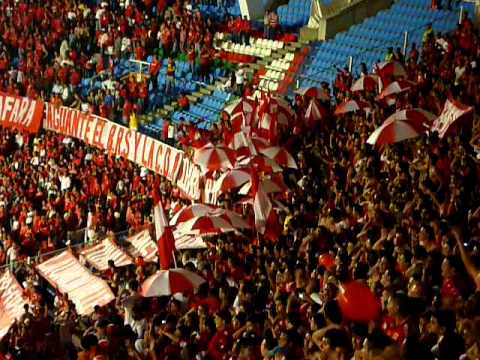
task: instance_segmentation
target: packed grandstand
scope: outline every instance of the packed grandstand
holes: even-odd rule
[[[260,1],[230,0],[115,0],[109,1],[3,0],[0,8],[0,359],[158,360],[355,359],[480,359],[480,128],[478,118],[480,99],[478,2],[409,0],[323,3],[319,0]]]

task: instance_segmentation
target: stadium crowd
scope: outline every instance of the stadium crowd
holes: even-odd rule
[[[353,76],[343,72],[335,86],[336,101],[358,97],[370,103],[371,111],[333,117],[330,103],[323,103],[329,114],[315,129],[303,126],[304,98],[295,99],[299,132],[281,134],[281,140],[296,157],[299,167],[284,174],[291,191],[282,196],[289,211],[279,213],[283,226],[276,241],[267,241],[251,231],[240,237],[228,233],[212,240],[207,249],[176,254],[178,265],[199,273],[208,281],[190,295],[144,299],[139,292],[140,279],[156,270],[154,265],[140,263],[124,268],[111,267],[102,275],[114,290],[117,300],[86,317],[78,316],[71,301],[58,291],[52,296],[45,283],[27,262],[15,269],[32,303],[0,342],[0,358],[11,359],[246,359],[479,359],[480,349],[480,168],[475,150],[478,145],[478,123],[442,139],[434,133],[378,150],[366,145],[367,136],[397,108],[421,107],[438,115],[447,96],[479,109],[478,64],[480,45],[478,32],[467,18],[452,35],[428,33],[420,56],[414,47],[405,61],[409,78],[418,84],[414,91],[396,97],[394,106],[376,102],[374,93],[352,94],[349,90]],[[65,246],[68,233],[86,227],[88,211],[93,214],[93,228],[111,233],[138,229],[151,222],[151,191],[159,186],[165,206],[173,214],[182,202],[178,189],[156,175],[123,159],[113,157],[48,131],[33,136],[2,128],[0,132],[0,263],[8,263]],[[3,90],[23,95],[49,97],[56,82],[64,84],[102,68],[102,59],[91,69],[90,56],[116,42],[116,26],[120,27],[118,38],[131,40],[130,51],[149,49],[146,18],[154,15],[150,0],[122,10],[115,1],[93,13],[75,4],[52,1],[37,7],[25,2],[4,1],[0,17],[4,32],[0,68]],[[365,323],[351,321],[343,314],[337,298],[343,285],[353,280],[367,285],[380,301],[382,311],[379,319]],[[182,1],[175,2],[173,13],[189,22],[198,21],[182,15]],[[21,60],[14,77],[9,65],[16,56]],[[224,199],[223,206],[233,207],[238,196]],[[160,14],[165,2],[160,0],[156,7]],[[161,32],[171,30],[166,19]],[[109,38],[93,45],[90,39],[99,39]]]
[[[175,72],[175,65],[163,65],[162,59],[173,59],[182,54],[188,61],[194,74],[199,73],[205,81],[214,58],[213,39],[215,27],[211,19],[204,19],[199,11],[193,11],[189,1],[177,0],[170,7],[168,1],[101,2],[96,8],[81,3],[50,0],[40,3],[9,1],[2,2],[0,19],[2,34],[0,45],[0,90],[7,93],[35,98],[88,111],[113,120],[120,121],[127,119],[132,112],[141,113],[148,107],[149,94],[159,89],[158,75],[164,66],[169,77]],[[149,78],[139,82],[120,79],[115,70],[122,60],[133,59],[145,62],[149,56],[152,60],[149,69]],[[173,80],[166,83],[167,93],[172,87]],[[85,80],[90,84],[85,92]],[[101,87],[93,86],[100,81]]]

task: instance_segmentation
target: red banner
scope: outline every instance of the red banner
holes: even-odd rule
[[[4,127],[14,128],[32,133],[38,132],[42,124],[44,104],[43,102],[23,97],[11,96],[0,92],[0,125]]]
[[[17,281],[14,275],[7,269],[0,278],[0,338],[1,340],[15,320],[19,320],[24,313],[24,306],[27,302],[27,300],[24,296],[24,291],[20,284]]]
[[[84,113],[78,110],[65,107],[54,107],[47,103],[47,114],[44,124],[44,128],[81,140],[88,144],[96,147],[115,155],[124,157],[140,166],[147,168],[165,177],[172,182],[176,182],[184,167],[183,175],[188,172],[191,176],[178,184],[179,188],[194,200],[199,198],[199,176],[194,175],[195,170],[199,173],[199,169],[191,169],[193,165],[190,160],[185,157],[184,152],[152,138],[146,135],[97,116]]]

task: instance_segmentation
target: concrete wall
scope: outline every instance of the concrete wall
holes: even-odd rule
[[[238,0],[239,2],[242,17],[247,16],[248,20],[262,19],[267,9],[271,7],[275,0]]]
[[[300,34],[300,40],[305,41],[327,40],[333,37],[339,32],[345,31],[353,25],[362,22],[365,18],[373,16],[381,10],[388,8],[392,5],[393,0],[359,0],[355,1],[343,0],[334,1],[330,6],[325,6],[316,0],[312,10],[312,14],[308,25],[301,29]]]

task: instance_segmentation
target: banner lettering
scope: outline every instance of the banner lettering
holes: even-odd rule
[[[42,124],[43,111],[44,105],[43,101],[39,101],[25,97],[11,96],[0,92],[0,125],[4,127],[13,128],[32,133],[38,132]]]

